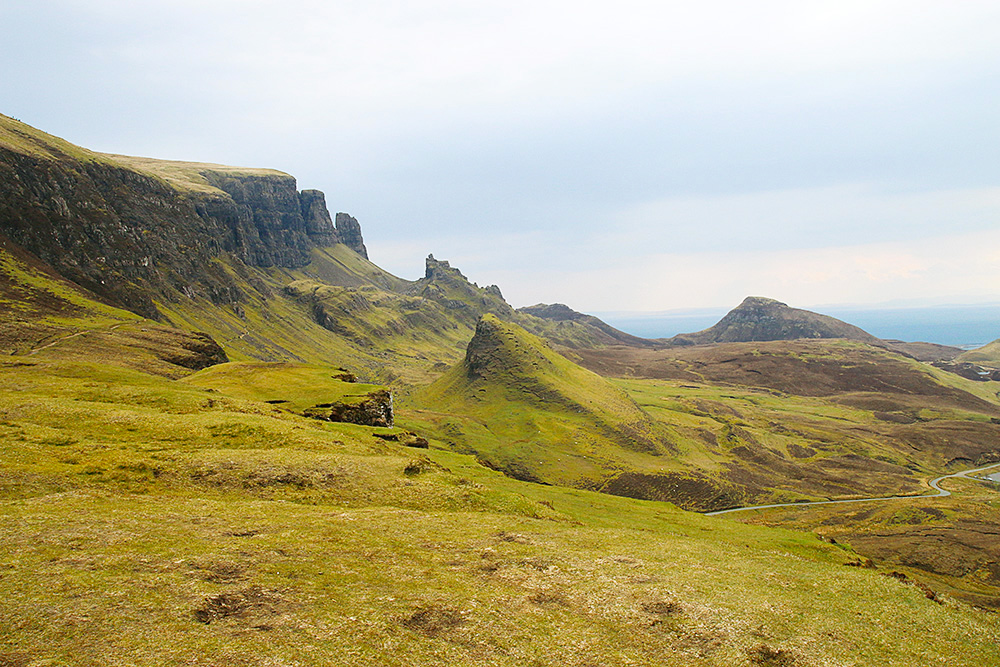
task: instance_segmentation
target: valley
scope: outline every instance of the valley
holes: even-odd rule
[[[997,370],[995,344],[960,355],[952,348],[881,340],[848,323],[751,296],[712,328],[667,339],[639,339],[559,303],[513,309],[496,285],[481,287],[445,261],[428,256],[422,279],[401,280],[371,262],[357,219],[327,210],[325,195],[278,171],[97,154],[0,115],[0,591],[0,665],[294,665],[298,664],[693,665],[988,665],[1000,662],[1000,554],[996,546],[1000,490],[995,482],[952,473],[1000,464],[1000,383],[988,373],[959,373],[952,361]],[[748,505],[780,505],[716,517],[708,514]],[[901,496],[840,506],[813,502]],[[952,495],[930,496],[940,479]]]

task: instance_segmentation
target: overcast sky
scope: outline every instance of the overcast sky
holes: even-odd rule
[[[1000,1],[722,0],[592,3],[539,0],[4,0],[0,5],[1,112],[91,149],[146,156],[276,168],[297,176],[299,187],[325,190],[330,208],[358,217],[373,261],[406,279],[420,276],[427,253],[449,260],[479,285],[497,283],[514,306],[560,301],[582,311],[649,311],[737,305],[747,294],[770,296],[802,308],[826,304],[1000,302]]]

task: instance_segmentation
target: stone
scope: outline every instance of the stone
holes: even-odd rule
[[[355,218],[346,213],[338,212],[336,215],[336,230],[341,242],[346,245],[355,252],[366,259],[368,259],[368,255],[367,250],[364,244],[360,225]]]
[[[375,427],[394,427],[393,402],[391,391],[380,389],[363,396],[350,396],[336,402],[320,404],[305,410],[304,415],[311,418],[334,422],[343,422]]]
[[[300,192],[299,197],[301,214],[306,226],[306,231],[311,241],[318,246],[330,246],[341,242],[333,220],[327,207],[324,193],[318,190],[308,189]]]

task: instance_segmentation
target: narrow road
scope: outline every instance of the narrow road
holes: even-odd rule
[[[1000,466],[1000,462],[983,467],[976,468],[942,476],[932,480],[928,483],[938,493],[916,496],[902,496],[898,495],[881,497],[839,500],[815,501],[740,507],[704,513],[708,516],[713,516],[730,513],[762,509],[788,507],[802,507],[818,505],[853,503],[907,499],[935,498],[948,496],[952,493],[940,487],[940,481],[951,478],[964,477]]]

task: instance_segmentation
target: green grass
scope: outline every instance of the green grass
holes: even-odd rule
[[[371,438],[371,429],[309,421],[259,402],[240,400],[175,381],[97,365],[41,363],[0,373],[0,478],[3,482],[0,522],[0,656],[10,664],[137,665],[236,664],[760,665],[763,656],[783,656],[797,665],[840,664],[845,657],[864,665],[932,664],[985,665],[999,659],[996,617],[955,603],[934,604],[916,590],[872,572],[842,566],[854,556],[808,534],[761,528],[683,512],[668,505],[519,482],[479,466],[472,457],[443,451],[416,452]]]
[[[48,134],[12,118],[0,114],[0,147],[18,153],[47,160],[63,160],[68,159],[82,163],[100,162],[107,163],[112,162],[108,157],[77,146],[55,136]]]
[[[475,362],[462,361],[429,386],[415,391],[405,402],[406,409],[400,411],[400,423],[431,433],[437,440],[458,451],[473,452],[491,465],[522,478],[588,488],[600,487],[617,469],[655,459],[671,450],[652,420],[622,391],[599,376],[576,365],[553,351],[540,339],[489,314],[481,322],[470,348],[484,345]]]
[[[292,176],[274,169],[237,167],[208,163],[163,160],[159,159],[107,154],[97,154],[103,159],[118,164],[131,170],[158,178],[179,192],[190,194],[208,194],[229,197],[224,191],[211,184],[206,176],[223,177],[253,177],[286,180],[294,180]]]
[[[341,368],[279,362],[236,362],[209,367],[184,379],[185,383],[205,389],[213,389],[232,397],[271,403],[288,410],[301,414],[308,409],[322,403],[346,402],[365,397],[372,392],[381,389],[381,386],[344,380],[346,371]]]
[[[982,347],[964,353],[958,357],[957,361],[988,365],[995,368],[1000,367],[1000,340],[996,340]]]

